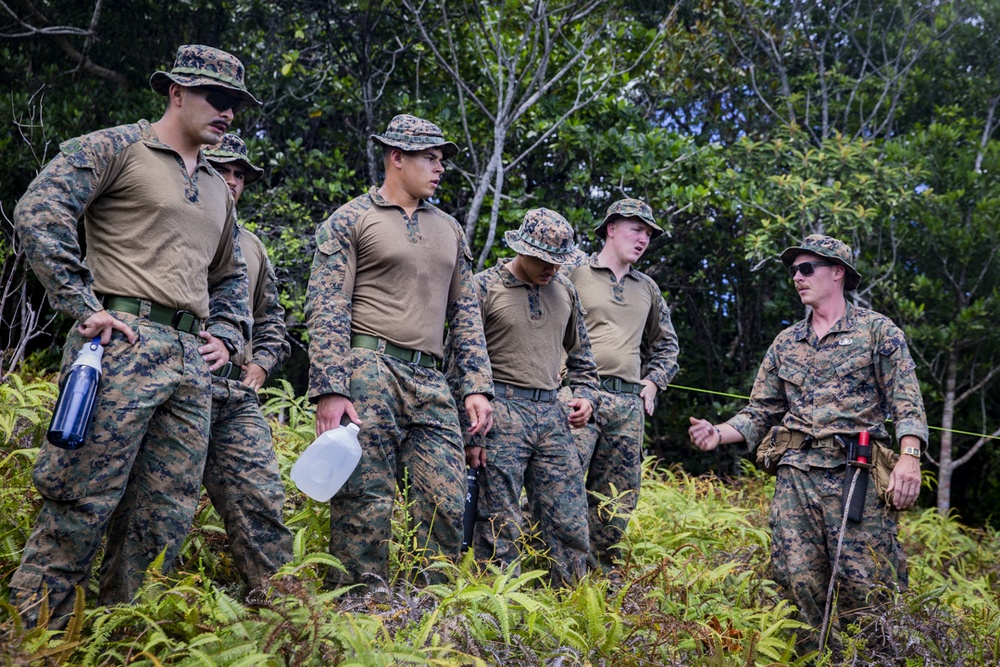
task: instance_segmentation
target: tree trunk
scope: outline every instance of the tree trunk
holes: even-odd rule
[[[956,381],[958,361],[956,350],[952,349],[948,352],[948,357],[943,402],[941,444],[940,450],[937,498],[937,508],[940,513],[946,515],[950,509],[950,498],[952,477],[955,466],[953,462],[953,437],[951,431],[953,426],[956,395]]]

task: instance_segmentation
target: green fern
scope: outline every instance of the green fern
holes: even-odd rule
[[[6,446],[26,439],[36,447],[39,443],[41,435],[50,418],[59,389],[53,382],[42,379],[36,379],[26,382],[16,373],[10,373],[0,381],[0,437]]]

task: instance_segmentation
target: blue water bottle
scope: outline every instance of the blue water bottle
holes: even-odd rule
[[[101,362],[104,348],[100,345],[100,337],[94,337],[91,342],[85,344],[67,374],[59,395],[47,435],[48,441],[55,446],[71,450],[79,448],[85,443],[92,417],[101,373]]]

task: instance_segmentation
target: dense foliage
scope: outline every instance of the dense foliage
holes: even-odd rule
[[[591,575],[572,592],[556,592],[544,585],[543,555],[530,550],[519,570],[498,571],[467,558],[458,564],[424,560],[405,533],[405,499],[400,498],[391,548],[390,581],[359,597],[346,590],[322,590],[322,574],[339,563],[325,552],[328,505],[309,500],[295,489],[288,476],[293,460],[311,440],[313,415],[307,402],[284,384],[270,391],[265,411],[272,420],[280,466],[289,496],[284,518],[295,534],[295,558],[277,577],[273,602],[260,608],[246,607],[225,550],[225,531],[206,498],[175,572],[165,577],[162,563],[154,563],[135,605],[86,609],[81,592],[75,618],[65,633],[25,629],[7,605],[0,601],[0,665],[390,665],[674,665],[735,666],[809,663],[791,653],[798,622],[768,575],[769,537],[767,511],[773,480],[748,468],[737,481],[690,476],[677,469],[658,469],[647,460],[641,499],[622,552],[623,576],[610,579]],[[994,530],[975,531],[929,509],[903,515],[902,539],[909,556],[911,590],[892,596],[893,604],[861,622],[843,637],[846,664],[989,665],[1000,659],[1000,538]],[[0,462],[0,599],[7,599],[6,582],[16,566],[38,503],[29,479],[39,429],[29,418],[0,433],[16,450]],[[36,414],[44,420],[52,404],[52,383],[16,380],[25,403],[47,395]],[[425,567],[445,571],[447,583],[417,588],[407,578]],[[2,403],[0,421],[18,411]]]
[[[762,664],[787,662],[795,624],[767,575],[766,480],[743,463],[736,448],[696,455],[685,438],[689,414],[720,419],[740,408],[764,351],[776,333],[803,315],[800,303],[774,258],[779,249],[815,230],[838,235],[855,247],[864,283],[852,299],[888,314],[904,328],[916,361],[932,430],[922,505],[940,509],[908,513],[902,522],[913,588],[845,641],[858,663],[995,664],[1000,660],[999,560],[1000,437],[1000,143],[1000,4],[989,0],[833,0],[824,3],[741,0],[507,2],[433,0],[101,2],[19,0],[0,14],[0,316],[0,598],[17,563],[39,500],[30,485],[30,466],[51,404],[63,333],[71,324],[49,310],[12,233],[9,216],[33,176],[64,140],[98,128],[159,117],[164,103],[147,88],[151,72],[169,67],[179,43],[206,43],[237,53],[247,65],[249,86],[266,105],[238,115],[235,126],[267,173],[241,200],[241,220],[264,239],[278,272],[294,354],[280,377],[272,379],[269,404],[284,474],[314,430],[303,399],[307,368],[303,306],[316,224],[379,178],[379,162],[367,137],[402,111],[433,118],[464,150],[450,163],[437,203],[465,224],[474,255],[486,266],[509,251],[496,241],[531,207],[545,205],[566,214],[585,249],[595,248],[591,231],[609,202],[626,195],[647,199],[666,230],[640,262],[669,300],[681,344],[681,372],[647,424],[648,445],[660,466],[649,467],[638,514],[630,530],[624,581],[588,580],[571,595],[557,595],[540,584],[534,554],[516,575],[421,560],[397,525],[392,581],[378,594],[355,599],[317,584],[331,559],[324,554],[327,509],[290,490],[286,518],[296,535],[296,555],[272,607],[252,611],[240,603],[220,521],[208,504],[202,506],[176,575],[152,574],[139,604],[126,609],[83,609],[67,636],[25,630],[0,611],[0,664],[389,664]],[[404,580],[414,567],[440,567],[449,571],[449,584],[420,590]]]
[[[232,50],[247,63],[249,85],[266,105],[239,115],[235,125],[268,173],[241,200],[241,219],[264,239],[278,270],[295,355],[282,374],[301,394],[306,380],[304,297],[316,225],[337,207],[379,180],[379,162],[368,137],[401,111],[434,118],[463,149],[450,166],[437,203],[465,224],[473,252],[483,266],[509,252],[498,240],[530,207],[544,205],[563,212],[572,222],[585,249],[594,249],[591,230],[610,201],[625,195],[646,198],[669,233],[655,243],[640,263],[667,296],[681,341],[681,371],[648,427],[650,451],[693,472],[741,473],[735,450],[695,457],[684,437],[688,414],[722,418],[740,407],[740,396],[747,394],[761,356],[775,334],[803,314],[796,295],[777,267],[775,251],[815,230],[839,235],[855,247],[864,281],[853,300],[891,315],[910,337],[933,428],[925,503],[953,509],[975,526],[1000,521],[991,509],[1000,501],[999,392],[1000,238],[998,165],[1000,8],[989,0],[836,0],[826,3],[737,0],[514,2],[379,0],[271,2],[264,0],[102,3],[25,0],[0,17],[0,89],[7,132],[0,132],[0,204],[5,215],[0,241],[4,349],[0,377],[30,356],[33,368],[54,369],[66,321],[55,320],[17,250],[7,217],[30,179],[64,139],[101,127],[159,116],[163,103],[146,85],[151,72],[169,66],[178,43],[206,43]]]

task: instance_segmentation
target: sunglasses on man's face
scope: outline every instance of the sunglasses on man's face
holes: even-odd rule
[[[209,89],[205,96],[206,101],[218,111],[222,112],[230,108],[235,116],[243,107],[244,103],[242,99],[233,96],[221,90],[215,89]]]
[[[806,277],[813,275],[816,267],[829,266],[835,266],[836,264],[831,262],[813,261],[808,261],[786,267],[789,272],[790,277],[794,278],[797,272]]]

